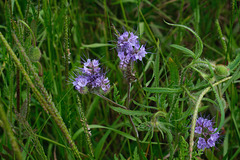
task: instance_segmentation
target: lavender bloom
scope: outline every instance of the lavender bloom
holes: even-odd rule
[[[142,45],[141,47],[138,40],[138,36],[134,35],[134,33],[130,32],[124,32],[123,34],[118,37],[117,48],[118,56],[120,59],[120,65],[119,65],[121,69],[126,69],[127,66],[130,62],[139,60],[142,61],[142,58],[148,53],[145,51],[145,47]]]
[[[197,147],[200,149],[203,149],[207,147],[207,144],[204,138],[199,137],[198,143]]]
[[[83,68],[79,68],[79,69],[81,73],[76,77],[72,83],[74,85],[75,89],[79,91],[82,95],[83,94],[87,93],[87,91],[94,92],[104,91],[104,93],[107,93],[109,91],[110,87],[109,81],[108,78],[106,78],[104,73],[101,72],[101,68],[99,66],[99,61],[94,59],[95,60],[88,59],[86,63],[85,61]]]
[[[211,120],[205,119],[201,117],[199,117],[196,122],[195,132],[199,138],[198,141],[198,146],[197,144],[198,149],[202,149],[204,150],[206,148],[214,147],[217,140],[218,140],[219,136],[219,132],[214,133],[217,129],[218,128],[213,128],[213,122]]]

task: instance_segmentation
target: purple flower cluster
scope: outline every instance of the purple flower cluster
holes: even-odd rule
[[[117,47],[118,57],[119,57],[121,61],[120,62],[120,68],[122,69],[126,69],[127,65],[132,61],[136,61],[138,60],[142,61],[142,58],[148,53],[145,51],[145,47],[142,45],[141,47],[138,40],[138,36],[134,35],[134,33],[125,31],[122,35],[121,34],[118,38]]]
[[[110,87],[109,81],[101,71],[101,68],[98,66],[100,65],[98,60],[92,60],[88,59],[87,62],[84,63],[84,67],[83,68],[79,68],[81,73],[81,74],[76,77],[72,83],[74,86],[76,90],[83,94],[87,93],[89,91],[97,92],[101,90],[105,92],[104,93],[108,92]]]
[[[198,143],[197,145],[198,149],[203,149],[213,147],[215,146],[215,142],[218,140],[219,136],[219,132],[214,133],[217,129],[218,128],[213,128],[213,122],[211,120],[205,119],[201,117],[199,117],[196,122],[195,133],[199,136]]]

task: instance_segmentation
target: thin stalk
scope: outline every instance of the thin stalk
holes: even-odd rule
[[[3,129],[4,125],[3,122],[0,120],[0,127],[2,127]]]
[[[68,10],[67,8],[65,12],[64,25],[64,44],[65,48],[64,46],[65,52],[64,50],[65,64],[65,81],[68,82],[68,78],[69,76],[68,77],[69,66],[69,62],[68,64],[70,54],[69,47],[68,42],[69,44],[68,39]],[[68,86],[67,84],[66,87]]]
[[[38,90],[33,83],[23,66],[13,51],[4,37],[0,31],[0,38],[7,49],[9,53],[12,57],[20,71],[22,72],[23,76],[26,80],[29,85],[33,91],[35,95],[36,98],[44,109],[47,109],[45,110],[48,114],[48,111],[53,118],[55,122],[58,126],[67,140],[74,154],[77,159],[81,159],[80,154],[80,153],[77,148],[71,137],[63,120],[51,99],[47,99],[47,101],[46,101]]]
[[[91,132],[88,127],[87,121],[84,114],[81,103],[79,96],[77,96],[78,106],[78,112],[81,119],[82,124],[84,131],[87,142],[91,153],[92,158],[94,158],[94,154],[92,145],[91,138],[90,139]]]
[[[4,125],[4,128],[8,135],[8,137],[10,140],[13,150],[16,155],[16,159],[21,160],[22,160],[22,155],[17,142],[15,137],[13,133],[9,123],[7,117],[3,108],[2,104],[0,104],[0,115]]]
[[[216,25],[220,40],[222,46],[224,50],[224,53],[227,54],[227,46],[225,41],[224,38],[220,25],[218,19],[216,19],[215,24]]]
[[[200,95],[197,101],[193,116],[191,126],[191,130],[189,144],[190,142],[189,147],[190,154],[189,152],[190,160],[192,159],[192,155],[194,142],[194,134],[196,123],[197,116],[198,110],[200,106],[202,100],[204,96],[212,87],[213,85],[213,87],[218,85],[232,78],[232,76],[225,78],[215,83],[211,86],[204,89],[202,93]]]
[[[17,69],[16,78],[17,84],[16,88],[17,94],[17,111],[20,112],[20,72],[18,68]]]
[[[118,107],[128,110],[125,106],[118,104],[115,102],[100,94],[97,93],[95,94],[107,101],[113,104]]]

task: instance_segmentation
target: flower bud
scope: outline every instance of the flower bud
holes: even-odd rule
[[[228,68],[224,65],[216,65],[215,70],[216,75],[221,77],[225,77],[229,75],[230,73],[229,72],[229,68]]]
[[[28,54],[27,54],[30,60],[33,62],[39,61],[41,57],[41,52],[39,48],[37,47],[31,47],[29,50]]]

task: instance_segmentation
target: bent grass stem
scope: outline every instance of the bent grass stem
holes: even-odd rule
[[[204,96],[212,87],[213,85],[213,87],[218,85],[232,78],[232,76],[228,77],[227,77],[215,83],[211,86],[204,89],[202,93],[200,95],[197,101],[193,116],[191,126],[191,130],[189,144],[189,152],[190,152],[189,154],[190,160],[192,159],[192,155],[194,142],[194,134],[196,123],[197,116],[198,110],[200,106],[202,100]]]

